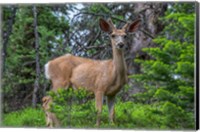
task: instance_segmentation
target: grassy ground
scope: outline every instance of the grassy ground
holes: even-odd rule
[[[10,127],[44,127],[45,125],[45,116],[44,112],[40,109],[27,108],[25,109],[14,112],[12,112],[8,114],[4,114],[3,117],[3,123],[2,121],[3,126]]]
[[[170,124],[169,124],[167,115],[163,114],[161,110],[155,106],[146,105],[140,104],[136,104],[132,102],[119,102],[116,104],[115,111],[116,115],[115,118],[115,122],[114,124],[110,124],[108,118],[108,111],[106,105],[103,106],[101,128],[112,129],[137,129],[141,130],[146,129],[156,130],[165,129],[173,129],[175,128],[170,128]],[[61,111],[56,113],[62,124],[62,128],[95,128],[96,116],[94,101],[90,101],[82,105],[73,105],[70,109],[71,112],[67,111],[64,108],[60,110]],[[44,113],[41,108],[35,109],[31,108],[27,108],[22,110],[3,115],[3,126],[6,127],[45,127],[45,117]],[[176,126],[179,127],[178,130],[180,126]]]

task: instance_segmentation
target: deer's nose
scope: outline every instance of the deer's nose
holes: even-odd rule
[[[117,46],[118,48],[122,49],[124,47],[124,43],[118,43]]]

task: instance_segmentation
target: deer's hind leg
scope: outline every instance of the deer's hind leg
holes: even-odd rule
[[[52,80],[53,87],[53,91],[57,91],[59,88],[66,89],[70,87],[71,83],[70,84],[70,79],[69,78],[65,79],[59,78],[61,79],[58,79]]]

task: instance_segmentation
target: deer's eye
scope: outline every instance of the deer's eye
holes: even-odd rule
[[[114,38],[117,36],[113,34],[112,33],[111,37]]]

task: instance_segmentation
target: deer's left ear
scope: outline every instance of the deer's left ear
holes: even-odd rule
[[[142,20],[139,19],[135,20],[135,21],[131,23],[127,23],[123,28],[126,32],[132,32],[136,31],[139,26],[141,22],[141,21]]]

